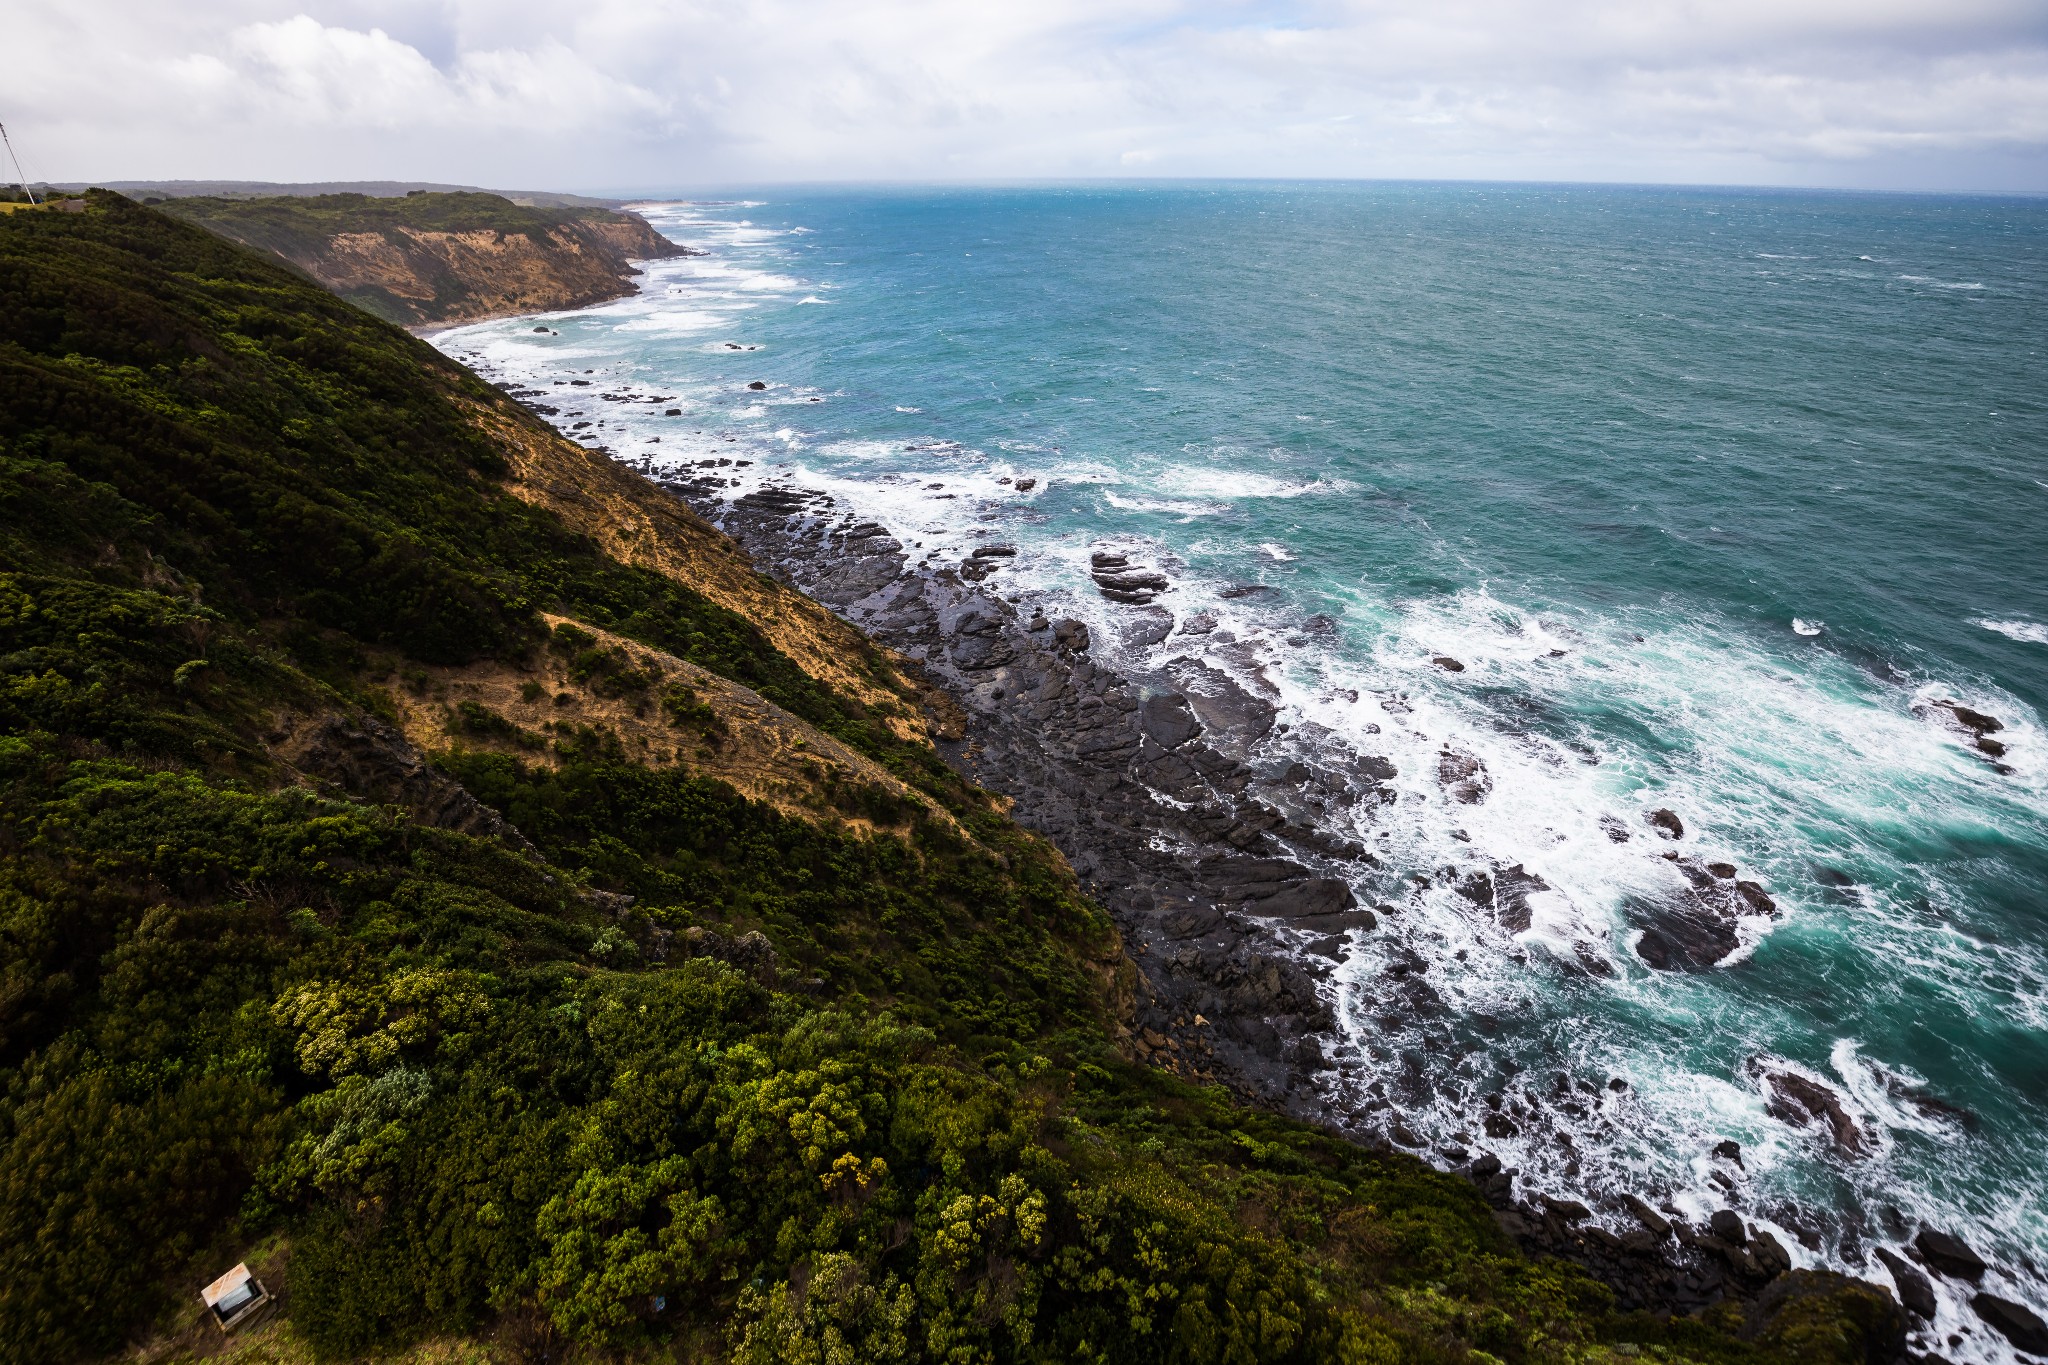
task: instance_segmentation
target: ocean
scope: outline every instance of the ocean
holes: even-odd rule
[[[1195,653],[1246,678],[1281,709],[1265,758],[1381,757],[1395,768],[1390,803],[1309,811],[1375,854],[1354,888],[1382,923],[1350,934],[1330,982],[1344,1036],[1331,1093],[1396,1115],[1427,1154],[1495,1151],[1530,1189],[1572,1198],[1631,1189],[1697,1218],[1731,1204],[1778,1233],[1798,1261],[1885,1278],[1869,1252],[1929,1225],[1964,1235],[1995,1266],[1986,1287],[2048,1309],[2048,732],[2048,200],[1701,189],[1459,184],[1212,184],[788,190],[644,207],[662,232],[708,254],[649,264],[639,296],[587,311],[459,328],[436,342],[493,380],[540,391],[570,434],[651,469],[705,468],[735,497],[770,481],[826,490],[936,565],[997,539],[1016,546],[1001,591],[1088,622],[1106,657]],[[1169,572],[1161,607],[1207,631],[1120,647],[1124,607],[1095,591],[1089,555],[1107,546]],[[1379,987],[1395,960],[1418,963],[1447,1010],[1423,1024],[1381,1017]],[[1691,880],[1737,908],[1704,955],[1668,914]],[[2010,1358],[1942,1280],[1951,1359]],[[1528,880],[1521,918],[1479,912],[1470,877],[1514,867]],[[1554,1120],[1517,1124],[1518,1095],[1542,1093]]]

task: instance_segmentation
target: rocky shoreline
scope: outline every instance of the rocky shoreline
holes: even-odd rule
[[[1350,884],[1380,865],[1370,851],[1301,817],[1311,810],[1392,803],[1392,765],[1369,757],[1341,770],[1291,762],[1279,772],[1259,743],[1284,725],[1272,701],[1189,650],[1146,672],[1112,667],[1099,658],[1215,631],[1214,619],[1174,616],[1154,602],[1169,580],[1124,549],[1099,549],[1089,567],[1103,597],[1123,607],[1120,641],[1095,641],[1087,624],[1001,593],[1016,548],[991,540],[954,565],[919,561],[887,527],[855,517],[826,494],[774,483],[733,498],[712,468],[644,468],[741,543],[759,566],[853,621],[922,671],[943,754],[966,775],[1013,800],[1015,817],[1059,846],[1087,888],[1118,919],[1139,982],[1126,1040],[1130,1053],[1191,1080],[1220,1082],[1246,1097],[1370,1145],[1421,1148],[1385,1091],[1342,1055],[1327,981],[1349,935],[1370,932],[1396,907],[1359,905]],[[1508,1234],[1528,1251],[1570,1259],[1610,1286],[1624,1308],[1684,1315],[1730,1300],[1766,1316],[1814,1276],[1789,1276],[1797,1258],[1772,1232],[1726,1209],[1695,1227],[1675,1208],[1617,1189],[1597,1198],[1601,1208],[1518,1189],[1516,1172],[1475,1140],[1472,1149],[1417,1153],[1474,1181]],[[1645,958],[1664,970],[1708,965],[1732,949],[1737,916],[1776,912],[1761,886],[1668,852],[1697,893],[1666,922],[1648,927]],[[1926,1352],[1936,1301],[1929,1277],[1952,1275],[1960,1260],[1926,1253],[1958,1240],[1926,1228],[1905,1254],[1877,1253],[1904,1301],[1896,1327],[1897,1359],[1941,1360]],[[1419,961],[1397,953],[1375,985],[1374,1009],[1413,1019],[1445,1012]],[[1520,868],[1505,868],[1460,891],[1509,927],[1527,927],[1527,897],[1545,884]],[[1794,1118],[1837,1130],[1842,1116],[1825,1089],[1790,1073],[1763,1077]],[[1484,768],[1447,749],[1437,776],[1452,798],[1484,797]],[[2028,1309],[1980,1293],[1976,1315],[2018,1345],[2031,1330]],[[1675,814],[1649,813],[1652,835],[1681,837]],[[1714,1159],[1739,1172],[1741,1149],[1724,1141]],[[1499,1110],[1476,1118],[1486,1133],[1514,1120]],[[1565,1095],[1563,1107],[1609,1099]]]

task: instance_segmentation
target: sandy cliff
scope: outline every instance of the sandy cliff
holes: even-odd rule
[[[163,207],[231,239],[281,257],[332,291],[385,319],[415,328],[451,325],[500,316],[584,307],[631,293],[638,273],[632,262],[688,254],[635,215],[598,208],[521,207],[495,195],[463,193],[379,198],[351,194],[253,200],[186,198]]]

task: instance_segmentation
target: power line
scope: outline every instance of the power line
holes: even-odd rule
[[[14,150],[4,127],[4,123],[0,123],[0,144],[4,144],[17,172],[17,176],[24,190],[29,195],[29,202],[33,206],[38,203],[20,162],[18,155]]]

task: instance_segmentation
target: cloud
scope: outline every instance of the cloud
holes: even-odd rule
[[[53,177],[239,176],[310,179],[376,175],[524,185],[657,188],[716,180],[1164,175],[1439,176],[1911,184],[2048,189],[2048,12],[2029,0],[1386,0],[837,0],[405,0],[227,0],[171,7],[126,0],[73,0],[61,7],[0,0],[19,10],[23,79],[5,116]]]
[[[497,49],[462,53],[448,69],[439,68],[415,48],[374,27],[366,32],[325,25],[305,14],[280,22],[247,24],[226,34],[222,54],[194,54],[167,65],[168,83],[224,125],[279,124],[298,130],[373,130],[400,134],[485,130],[506,133],[664,124],[665,103],[659,96],[601,72],[558,41],[545,39],[530,49]]]

